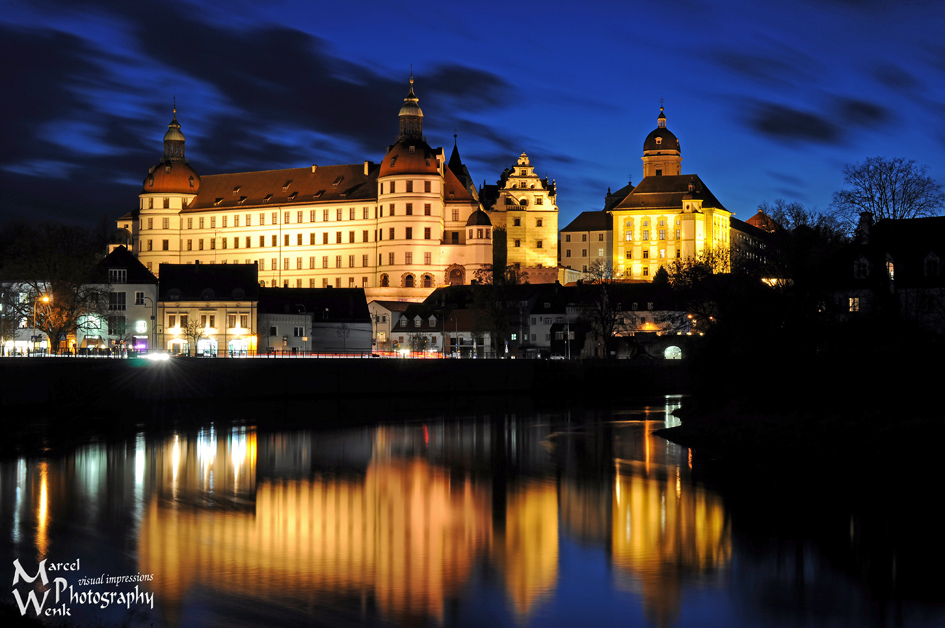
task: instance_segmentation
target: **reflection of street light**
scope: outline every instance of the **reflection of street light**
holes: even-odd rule
[[[40,300],[47,304],[50,300],[49,295],[44,295],[42,299],[38,299],[34,301],[33,324],[31,339],[33,343],[33,350],[35,354],[35,346],[36,324],[37,307]]]

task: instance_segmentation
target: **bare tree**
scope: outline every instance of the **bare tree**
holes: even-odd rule
[[[528,284],[528,274],[514,267],[497,267],[487,266],[475,272],[475,277],[478,284],[474,290],[473,305],[478,313],[476,321],[478,331],[489,333],[493,353],[497,356],[504,351],[504,344],[522,312],[520,308],[519,285]]]
[[[584,283],[599,284],[613,279],[614,274],[612,261],[601,258],[597,258],[589,264],[588,269],[584,274]]]
[[[342,339],[343,345],[343,352],[347,353],[346,352],[346,344],[347,340],[351,333],[351,328],[350,324],[346,321],[342,321],[336,330],[338,337]]]
[[[871,157],[861,163],[845,165],[843,171],[846,187],[834,193],[831,206],[836,214],[851,230],[856,227],[861,213],[870,211],[876,219],[906,219],[932,216],[937,215],[945,203],[945,192],[940,184],[927,175],[928,167],[917,165],[915,161],[898,158]]]
[[[197,345],[199,340],[205,337],[205,328],[201,325],[199,321],[195,319],[190,319],[187,323],[181,330],[182,335],[185,337],[192,346],[192,351],[191,355],[196,356],[197,354]]]
[[[103,255],[98,242],[90,232],[74,226],[49,223],[34,224],[11,224],[0,239],[5,242],[3,248],[2,271],[12,289],[26,297],[11,299],[14,309],[10,314],[17,319],[35,320],[35,328],[47,334],[55,348],[60,337],[74,333],[91,318],[103,319],[107,312],[108,302],[107,277],[97,265]],[[11,231],[16,233],[15,239],[8,238]]]

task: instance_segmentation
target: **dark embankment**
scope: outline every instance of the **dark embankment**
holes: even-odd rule
[[[210,420],[251,424],[267,429],[287,427],[320,428],[406,418],[430,412],[461,416],[481,411],[511,411],[606,403],[637,397],[686,392],[688,371],[682,361],[584,361],[353,359],[223,359],[183,358],[164,361],[57,358],[0,358],[0,420],[14,438],[8,439],[6,452],[58,448],[93,437],[118,436],[143,427],[173,428],[194,426]]]
[[[945,432],[942,403],[937,399],[943,372],[940,355],[944,347],[938,339],[916,335],[891,339],[873,335],[846,339],[828,351],[807,355],[784,348],[762,356],[700,356],[701,365],[714,364],[715,369],[704,369],[695,382],[692,402],[681,410],[682,427],[661,432],[665,437],[696,449],[702,458],[783,471],[790,475],[822,472],[824,465],[853,474],[867,474],[898,466],[937,460]]]

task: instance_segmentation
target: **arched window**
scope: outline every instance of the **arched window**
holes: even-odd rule
[[[423,287],[425,288],[429,288],[433,287],[433,278],[430,274],[425,274],[422,279],[423,281]]]
[[[380,280],[380,286],[383,287],[389,287],[389,278],[387,274],[382,274]]]
[[[404,287],[411,288],[415,287],[415,280],[413,275],[408,274],[404,278]]]

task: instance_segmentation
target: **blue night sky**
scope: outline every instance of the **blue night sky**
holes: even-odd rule
[[[643,139],[654,127],[663,98],[669,127],[681,140],[684,173],[697,173],[727,208],[743,220],[753,215],[759,203],[782,198],[824,211],[842,182],[842,167],[870,156],[905,157],[930,166],[930,176],[945,184],[945,3],[830,0],[765,3],[736,0],[680,0],[672,2],[350,2],[280,1],[162,2],[15,0],[6,2],[0,20],[4,94],[0,104],[9,129],[0,148],[0,220],[27,217],[93,225],[106,216],[112,221],[135,207],[142,180],[159,159],[175,96],[191,166],[203,174],[380,160],[397,133],[397,113],[406,94],[412,64],[429,144],[451,150],[454,131],[464,160],[477,183],[493,183],[524,148],[539,174],[557,180],[561,228],[582,211],[601,209],[605,190],[641,180]]]

